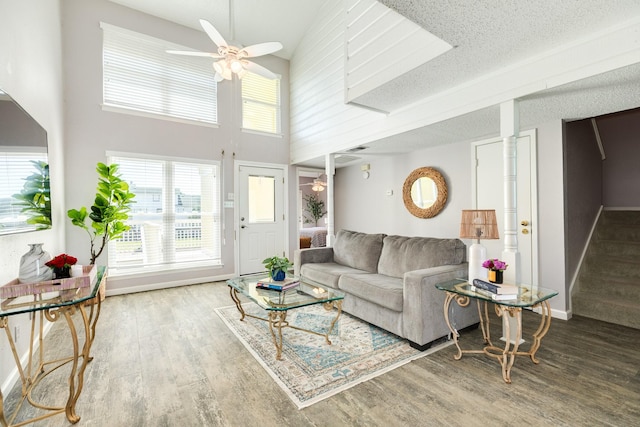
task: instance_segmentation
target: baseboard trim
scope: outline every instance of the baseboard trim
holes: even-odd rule
[[[109,289],[108,285],[110,278],[108,278],[107,284],[106,297],[111,296],[128,294],[142,292],[178,287],[198,284],[202,283],[224,281],[237,276],[230,274],[224,275],[204,277],[202,277],[195,279],[189,279],[156,283],[154,283],[136,286],[130,286],[119,288]]]

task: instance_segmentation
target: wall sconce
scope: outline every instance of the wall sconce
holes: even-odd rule
[[[370,175],[370,171],[369,173],[370,168],[370,164],[362,164],[361,166],[362,176],[364,179],[368,179]]]

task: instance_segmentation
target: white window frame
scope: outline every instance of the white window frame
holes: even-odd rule
[[[282,137],[282,97],[281,78],[279,75],[277,79],[272,80],[253,73],[248,72],[241,80],[241,93],[240,93],[242,104],[242,130],[248,133],[252,133]],[[275,116],[275,129],[267,129],[264,127],[251,127],[247,126],[247,121],[245,115],[246,112],[245,105],[254,105],[273,109]],[[263,82],[266,83],[276,81],[276,93],[253,94],[254,96],[249,96],[252,94],[246,94],[244,90],[244,83],[251,79],[256,79],[257,83]],[[276,102],[270,102],[266,99],[275,96]],[[268,90],[264,86],[261,90]]]
[[[183,270],[193,268],[211,267],[222,266],[222,232],[221,179],[221,165],[219,161],[206,161],[201,159],[179,158],[135,153],[107,152],[108,163],[118,163],[118,159],[146,160],[163,162],[163,177],[161,185],[164,197],[160,201],[163,210],[161,225],[164,235],[171,237],[162,239],[163,257],[161,263],[136,265],[129,266],[116,264],[115,242],[109,242],[109,258],[108,263],[111,276],[119,276],[150,272]],[[177,223],[173,191],[167,191],[167,188],[172,188],[173,177],[171,165],[174,163],[184,163],[215,167],[216,178],[213,190],[213,206],[210,219],[216,227],[214,233],[218,238],[214,242],[214,257],[195,261],[189,260],[181,262],[175,260],[175,244],[176,234],[175,224]],[[135,205],[134,203],[132,220],[125,222],[132,225],[135,221]],[[122,178],[128,182],[128,177],[123,174]],[[135,195],[135,187],[130,189]]]
[[[100,23],[103,33],[103,102],[102,106],[103,110],[214,127],[218,127],[217,98],[217,87],[210,58],[168,54],[166,50],[191,50],[188,48],[146,35],[105,23]]]

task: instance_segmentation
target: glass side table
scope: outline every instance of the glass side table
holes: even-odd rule
[[[28,284],[18,284],[16,280],[0,288],[0,328],[4,329],[19,375],[22,386],[22,394],[11,414],[5,414],[4,399],[0,391],[0,426],[20,426],[32,423],[65,412],[68,421],[75,424],[81,419],[75,412],[76,403],[82,392],[85,368],[92,359],[90,353],[101,308],[101,299],[98,292],[107,275],[105,266],[87,266],[87,273],[81,277]],[[64,406],[54,406],[35,401],[31,394],[34,388],[49,374],[67,363],[71,366],[68,382],[69,392]],[[72,350],[72,355],[52,360],[46,360],[43,336],[45,321],[54,322],[64,318],[69,328]],[[31,323],[28,361],[26,367],[22,366],[10,324],[11,316],[30,312]],[[16,420],[24,403],[45,412],[27,420]],[[81,316],[80,322],[74,323],[73,316],[79,312]],[[82,325],[82,331],[77,328],[76,323]]]
[[[445,292],[444,312],[445,320],[452,334],[458,353],[453,357],[457,360],[461,359],[463,354],[484,354],[498,360],[501,366],[503,379],[507,383],[511,383],[511,369],[517,355],[525,355],[530,357],[533,363],[538,364],[535,354],[540,347],[542,339],[549,330],[551,321],[549,299],[557,295],[556,291],[536,286],[520,285],[517,298],[509,300],[495,300],[488,294],[475,291],[473,287],[464,279],[455,279],[449,281],[436,284],[436,288]],[[476,300],[483,337],[485,344],[484,348],[480,350],[462,350],[458,341],[459,334],[451,324],[449,317],[449,308],[453,300],[460,306],[464,307],[468,306],[472,299]],[[522,308],[540,308],[541,314],[540,324],[534,333],[529,351],[518,351],[522,340]],[[505,346],[501,348],[492,344],[489,328],[488,303],[493,303],[498,317],[502,318],[505,335]],[[512,334],[511,329],[514,323],[516,331]],[[513,318],[513,322],[508,320]]]

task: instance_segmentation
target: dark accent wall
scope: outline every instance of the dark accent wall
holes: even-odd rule
[[[597,122],[606,157],[603,163],[603,203],[605,207],[640,209],[640,108],[598,117]]]
[[[577,268],[592,227],[602,203],[602,190],[603,176],[601,155],[590,119],[565,123],[564,135],[565,205],[565,257],[567,277],[570,281]],[[542,205],[540,209],[546,209]]]

